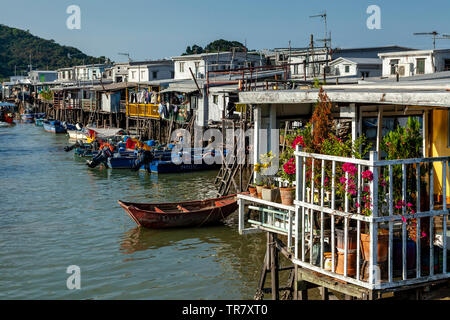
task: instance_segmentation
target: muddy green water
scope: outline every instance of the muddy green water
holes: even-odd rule
[[[182,174],[157,175],[126,170],[90,169],[86,167],[83,160],[63,151],[63,147],[69,144],[66,136],[47,133],[40,127],[28,124],[19,124],[12,128],[0,128],[0,299],[251,299],[254,294],[265,247],[265,235],[238,236],[235,215],[225,225],[193,229],[165,230],[149,230],[138,228],[119,206],[117,200],[167,202],[215,197],[215,189],[213,183],[217,171]],[[65,283],[70,275],[65,272],[69,265],[78,265],[81,271],[81,290],[69,290]]]

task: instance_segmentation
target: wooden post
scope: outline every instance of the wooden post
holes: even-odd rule
[[[270,237],[269,236],[270,239],[271,267],[272,300],[279,300],[279,287],[278,266],[278,254],[277,249],[275,243],[277,237],[275,233],[269,233]]]

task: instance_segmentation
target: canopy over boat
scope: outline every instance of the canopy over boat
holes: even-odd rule
[[[102,138],[115,137],[113,136],[121,135],[125,133],[123,129],[119,128],[98,128],[86,127],[92,135],[92,133],[91,131],[95,132],[96,137]]]

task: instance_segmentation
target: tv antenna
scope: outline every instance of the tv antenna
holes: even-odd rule
[[[117,53],[120,55],[127,56],[129,64],[131,61],[132,61],[130,57],[130,54],[128,53]]]
[[[431,31],[433,32],[425,32],[415,33],[412,35],[419,35],[432,36],[433,40],[433,48],[436,49],[436,40],[442,40],[446,39],[448,40],[450,39],[450,35],[446,34],[440,34],[440,33],[436,31]],[[439,37],[440,36],[442,37]]]
[[[331,35],[328,39],[327,19],[327,14],[325,9],[323,13],[311,16],[309,17],[311,18],[315,18],[319,17],[323,19],[324,23],[325,33],[325,38],[323,39],[317,40],[324,42],[326,48],[328,48],[329,47],[327,45],[329,40],[331,43]]]

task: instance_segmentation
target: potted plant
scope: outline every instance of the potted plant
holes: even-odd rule
[[[273,183],[272,179],[271,170],[272,162],[275,158],[275,157],[270,150],[269,152],[260,156],[260,163],[257,171],[260,175],[262,182],[262,189],[261,193],[262,195],[262,199],[268,201],[272,202],[276,202],[278,197],[278,190]]]
[[[257,198],[258,198],[257,190],[256,185],[257,184],[249,184],[248,189],[248,190],[250,194],[250,196]]]

